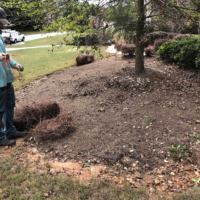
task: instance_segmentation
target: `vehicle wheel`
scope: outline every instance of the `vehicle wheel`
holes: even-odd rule
[[[25,37],[23,37],[21,41],[25,41]]]
[[[14,41],[15,45],[17,43],[17,39],[15,39]]]

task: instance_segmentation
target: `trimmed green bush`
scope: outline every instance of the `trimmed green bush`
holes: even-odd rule
[[[157,51],[162,44],[169,41],[170,40],[164,38],[162,39],[157,39],[154,41],[155,51]]]
[[[176,51],[175,47],[179,46],[175,43],[177,43],[177,41],[168,41],[170,42],[166,42],[162,44],[157,52],[157,53],[161,59],[166,61],[170,63],[175,62],[174,57],[174,56],[176,52]],[[178,53],[178,50],[177,51]]]
[[[94,34],[88,35],[86,35],[82,34],[84,35],[75,36],[73,39],[73,43],[78,46],[95,45],[99,44],[99,39],[98,35]]]
[[[170,63],[174,63],[178,65],[180,67],[185,69],[196,68],[200,68],[200,38],[196,37],[189,37],[179,40],[170,41],[163,44],[162,44],[157,52],[161,59],[162,59]]]

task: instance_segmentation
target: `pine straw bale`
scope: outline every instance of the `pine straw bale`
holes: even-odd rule
[[[15,110],[14,125],[16,126],[17,130],[22,131],[26,129],[29,129],[36,125],[43,120],[54,118],[60,114],[60,106],[55,102],[47,102],[43,101],[45,102],[40,102],[24,105],[20,107]]]
[[[121,48],[122,44],[120,43],[115,43],[115,47],[114,47],[117,51],[121,51]]]
[[[122,45],[125,45],[126,43],[127,42],[123,40],[121,41],[119,42],[121,43],[116,43],[115,41],[115,46],[114,47],[117,51],[121,51]]]
[[[94,55],[90,54],[81,54],[77,56],[76,59],[76,65],[78,66],[91,63],[94,62]]]
[[[132,54],[132,56],[135,52],[135,45],[133,44],[123,44],[121,47],[121,52],[124,54],[130,54],[128,55]]]
[[[75,128],[75,124],[71,116],[66,112],[64,112],[56,117],[56,118],[45,120],[41,122],[32,130],[38,140],[43,141],[57,139],[65,136],[70,134],[74,132]]]

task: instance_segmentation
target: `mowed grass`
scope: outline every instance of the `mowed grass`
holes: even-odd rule
[[[20,86],[24,85],[37,78],[45,75],[50,74],[58,70],[66,69],[74,65],[75,65],[75,57],[79,54],[80,50],[76,50],[76,46],[53,46],[40,48],[30,49],[11,51],[9,52],[9,48],[19,48],[25,47],[44,46],[54,44],[56,45],[60,43],[66,35],[56,35],[58,36],[48,37],[26,42],[25,44],[20,45],[6,46],[7,52],[12,53],[11,54],[13,59],[24,66],[25,70],[20,75],[23,74],[23,79],[19,81],[19,74],[16,70],[13,69],[16,80],[14,84],[15,88],[19,88]],[[106,47],[104,47],[100,50],[104,57],[111,55],[105,51]],[[95,60],[98,60],[99,58],[98,54],[95,55]],[[68,39],[73,36],[72,35],[68,35]],[[80,48],[83,49],[84,47]]]
[[[24,66],[24,71],[19,73],[17,70],[13,70],[13,71],[15,78],[14,86],[16,89],[38,78],[52,73],[60,70],[67,69],[72,66],[75,66],[76,62],[75,61],[76,56],[80,53],[80,49],[78,50],[72,46],[64,46],[60,47],[54,47],[53,52],[52,51],[52,47],[42,48],[29,49],[12,51],[11,50],[12,58]],[[104,57],[110,56],[110,54],[105,51],[105,47],[102,48],[102,53]],[[100,59],[99,55],[97,54],[96,53],[95,58],[96,61]],[[21,80],[21,76],[22,74],[22,78]]]
[[[21,44],[11,45],[11,46],[9,45],[5,47],[8,49],[9,52],[9,48],[19,48],[26,47],[43,46],[52,45],[52,44],[56,45],[61,43],[62,41],[63,43],[63,38],[67,38],[67,40],[73,39],[72,38],[72,34],[66,34],[68,33],[60,35],[52,36],[48,36],[44,38],[37,39],[29,41],[25,41],[25,44]]]
[[[22,50],[12,51],[12,58],[24,66],[25,71],[21,73],[23,76],[23,80],[18,80],[19,74],[18,70],[14,70],[13,69],[16,80],[14,84],[15,88],[19,88],[20,86],[24,85],[37,78],[45,75],[50,74],[55,71],[56,71],[69,68],[71,66],[75,65],[75,58],[78,53],[79,52],[75,50],[70,46],[64,46],[59,48],[55,47],[53,52],[52,53],[52,48],[42,48],[32,49]]]
[[[129,186],[125,184],[123,188],[118,187],[104,181],[97,180],[93,180],[83,183],[77,180],[70,178],[65,174],[57,174],[53,175],[41,170],[36,171],[32,171],[28,170],[29,162],[25,163],[25,166],[21,166],[21,164],[16,161],[15,156],[6,158],[0,158],[0,180],[0,199],[5,200],[24,200],[28,199],[33,200],[41,200],[45,199],[54,200],[134,200],[138,199],[145,200],[149,198],[144,191],[137,191]]]

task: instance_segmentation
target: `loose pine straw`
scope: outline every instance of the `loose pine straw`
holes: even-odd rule
[[[35,134],[36,138],[40,140],[41,141],[51,140],[60,138],[70,134],[75,130],[75,124],[71,116],[66,112],[61,114],[60,115],[53,119],[45,120],[41,122],[32,130]]]
[[[32,128],[39,123],[44,120],[54,118],[60,114],[60,109],[59,105],[55,102],[47,102],[43,101],[45,102],[40,102],[24,105],[19,107],[15,110],[14,125],[16,126],[17,130],[21,131]]]

